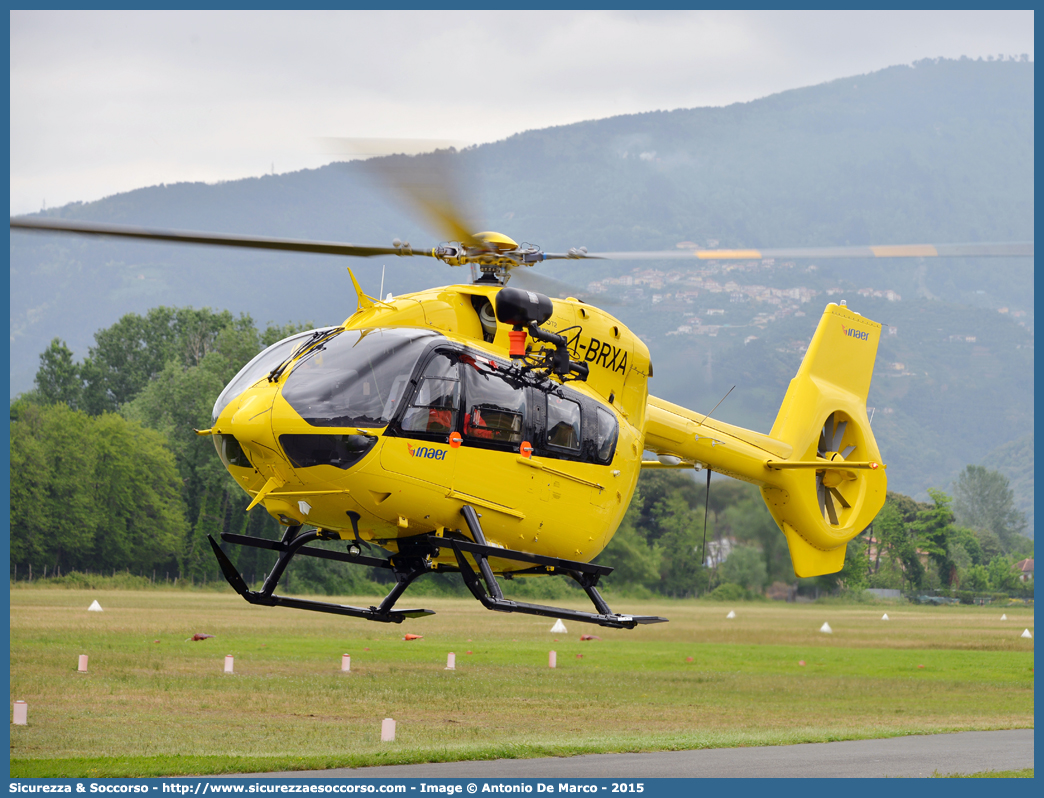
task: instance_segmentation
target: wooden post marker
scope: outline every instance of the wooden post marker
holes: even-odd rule
[[[386,718],[382,721],[381,734],[381,742],[390,742],[395,740],[395,731],[396,723],[394,719]]]
[[[445,669],[448,670],[455,670],[455,652],[449,652],[447,656],[447,663]]]
[[[229,654],[230,655],[226,655],[224,662],[224,673],[233,673],[234,664],[234,660],[233,655]]]
[[[84,654],[80,654],[78,658],[78,672],[82,673],[86,673],[88,670],[88,655]]]
[[[548,667],[552,669],[556,669],[556,651],[552,650],[549,653],[549,658]]]
[[[350,655],[346,653],[342,655],[341,667],[341,671],[345,673],[349,673],[351,665],[351,659]]]
[[[27,725],[27,702],[20,700],[14,701],[13,710],[13,723],[16,725]]]

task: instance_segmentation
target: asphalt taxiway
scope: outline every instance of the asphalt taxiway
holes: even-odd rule
[[[434,763],[238,775],[255,777],[352,779],[356,778],[495,779],[518,778],[606,778],[630,780],[648,778],[839,778],[924,777],[1034,768],[1034,729],[943,734],[781,746],[708,749],[686,751],[585,755],[571,757]]]

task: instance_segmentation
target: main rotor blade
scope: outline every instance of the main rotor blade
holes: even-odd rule
[[[412,157],[394,156],[370,158],[362,162],[361,167],[377,185],[389,191],[403,203],[420,212],[440,235],[469,247],[487,248],[487,243],[473,235],[476,228],[466,223],[463,209],[460,168],[459,162],[450,160],[451,152],[438,151]]]
[[[240,236],[192,231],[158,230],[129,226],[100,224],[49,218],[31,218],[17,217],[10,220],[10,229],[43,232],[56,232],[95,236],[108,236],[188,244],[273,250],[359,257],[371,257],[385,255],[409,255],[432,256],[429,250],[402,250],[390,247],[359,246],[353,244],[251,236]]]
[[[588,256],[614,260],[673,260],[677,259],[720,260],[753,260],[803,258],[830,259],[940,257],[1034,257],[1034,242],[1011,242],[1003,243],[938,244],[789,248],[783,249],[681,249],[658,251],[593,253]]]

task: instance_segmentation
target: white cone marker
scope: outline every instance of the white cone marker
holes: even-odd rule
[[[563,623],[561,619],[557,619],[555,623],[551,629],[551,633],[557,633],[562,634],[567,633],[567,628]]]
[[[726,617],[728,619],[734,619],[736,616],[735,612],[732,610],[730,610]]]
[[[346,673],[350,672],[351,662],[351,658],[349,654],[343,654],[342,657],[341,667],[341,671]]]
[[[1022,634],[1019,636],[1022,638],[1032,639],[1032,635],[1028,629],[1027,627]]]
[[[84,654],[80,654],[78,658],[78,672],[82,673],[86,673],[88,670],[88,655]]]
[[[999,619],[1003,621],[1007,620],[1007,618],[1006,614],[1002,614],[1001,619]]]
[[[819,631],[823,633],[832,633],[832,629],[828,623],[825,621]]]
[[[382,721],[381,732],[381,742],[390,742],[395,740],[395,731],[396,723],[394,719],[386,718]]]
[[[13,723],[16,725],[27,725],[27,702],[20,700],[14,701],[13,710]]]
[[[548,667],[552,669],[556,669],[556,651],[552,650],[549,652]]]
[[[101,606],[95,599],[88,608],[88,611],[102,612],[103,610]]]
[[[449,652],[447,656],[447,663],[445,669],[448,670],[455,670],[455,652]]]
[[[234,661],[233,655],[229,654],[230,655],[226,655],[224,662],[224,673],[233,673]]]
[[[886,613],[882,616],[881,620],[889,620],[889,617],[887,613]]]

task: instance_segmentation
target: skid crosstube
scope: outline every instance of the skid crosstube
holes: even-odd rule
[[[226,581],[249,603],[267,606],[281,606],[343,615],[388,623],[400,623],[407,617],[421,617],[435,612],[425,609],[394,609],[395,602],[415,579],[436,569],[431,560],[442,549],[452,549],[458,568],[438,565],[439,572],[458,570],[471,593],[488,609],[572,620],[614,628],[633,628],[637,625],[664,622],[668,619],[655,616],[632,616],[613,613],[595,587],[599,578],[612,572],[610,567],[494,547],[487,544],[476,511],[466,504],[460,511],[475,542],[429,534],[399,541],[399,552],[387,559],[363,555],[358,546],[350,545],[348,553],[308,547],[308,543],[318,540],[340,539],[336,534],[318,530],[301,534],[299,526],[288,528],[280,542],[227,533],[221,535],[224,542],[271,550],[279,553],[278,560],[259,591],[252,591],[213,537],[208,536]],[[291,559],[298,554],[392,570],[397,583],[379,605],[366,608],[275,595],[274,590]],[[524,574],[559,574],[570,577],[581,586],[594,605],[596,613],[534,604],[505,599],[488,561],[489,557],[531,564]],[[477,574],[466,554],[470,556],[479,569]]]
[[[404,619],[434,614],[430,609],[392,609],[396,600],[414,579],[427,572],[427,568],[397,568],[387,560],[321,549],[307,548],[306,544],[315,540],[326,539],[326,535],[318,530],[298,535],[300,527],[289,527],[280,542],[223,533],[222,538],[230,543],[274,550],[280,552],[276,565],[268,575],[260,591],[251,591],[237,570],[212,536],[208,537],[226,580],[249,603],[266,606],[278,606],[350,616],[384,623],[401,623]],[[396,584],[380,605],[365,608],[276,595],[274,590],[290,560],[297,554],[350,562],[357,562],[374,567],[392,568],[395,572]]]

